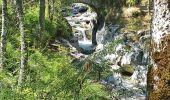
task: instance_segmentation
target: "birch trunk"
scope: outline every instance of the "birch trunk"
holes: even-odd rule
[[[24,74],[26,66],[27,61],[26,60],[27,56],[26,52],[26,48],[25,35],[24,26],[23,17],[23,13],[22,0],[16,0],[17,12],[17,13],[19,20],[20,34],[21,49],[21,60],[20,58],[21,62],[20,65],[20,69],[18,81],[18,85],[20,88],[22,84],[24,79]]]
[[[2,30],[1,34],[0,49],[0,70],[2,70],[4,66],[5,61],[6,47],[6,39],[7,27],[6,29],[7,25],[6,22],[7,24],[6,20],[7,22],[7,1],[6,0],[2,0]]]
[[[170,1],[168,0],[154,0],[154,12],[152,24],[152,39],[151,48],[152,48],[151,52],[152,66],[148,72],[148,88],[149,92],[148,97],[149,100],[169,100],[170,98]]]
[[[49,17],[51,24],[53,20],[54,10],[54,0],[48,0],[48,19]]]

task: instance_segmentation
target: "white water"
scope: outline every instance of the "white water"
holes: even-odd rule
[[[79,41],[79,47],[83,49],[84,50],[89,51],[93,49],[93,46],[91,41]]]
[[[86,12],[82,14],[83,13],[81,13],[76,14],[78,15],[65,17],[66,19],[72,27],[75,32],[73,33],[75,37],[79,38],[78,39],[78,43],[79,47],[85,51],[91,51],[95,48],[93,48],[92,39],[88,39],[87,36],[86,32],[88,31],[88,35],[92,36],[92,30],[94,26],[92,22],[94,21],[92,20],[96,20],[97,16],[97,13],[96,12],[92,12],[90,9],[90,7],[88,11],[87,9],[87,12]],[[76,6],[88,6],[80,3],[75,3]],[[89,21],[89,23],[86,22]]]

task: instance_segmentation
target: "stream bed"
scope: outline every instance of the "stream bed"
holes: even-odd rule
[[[72,28],[73,34],[75,39],[77,39],[77,43],[75,47],[76,49],[77,47],[78,52],[73,52],[72,55],[77,59],[81,59],[81,58],[85,59],[88,58],[102,67],[103,67],[104,64],[109,63],[109,69],[112,73],[112,75],[106,77],[106,79],[101,79],[100,82],[106,86],[110,85],[110,87],[113,93],[121,93],[121,94],[114,95],[121,100],[145,100],[146,94],[147,96],[146,89],[147,72],[148,68],[149,54],[146,45],[150,37],[149,31],[141,30],[137,32],[131,32],[123,33],[118,31],[119,29],[119,25],[114,25],[110,23],[109,24],[103,23],[102,27],[98,28],[97,32],[95,34],[97,44],[93,44],[92,41],[94,35],[93,30],[95,24],[93,23],[96,22],[97,24],[97,13],[91,8],[88,5],[80,3],[73,3],[69,10],[70,14],[65,16],[65,18],[68,22]],[[134,40],[134,39],[139,37],[139,39],[135,41]]]

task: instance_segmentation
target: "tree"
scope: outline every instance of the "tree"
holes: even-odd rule
[[[25,39],[24,23],[23,14],[22,0],[16,0],[17,12],[18,18],[19,20],[20,34],[21,50],[21,57],[20,61],[21,59],[20,65],[20,69],[18,81],[18,86],[20,87],[22,85],[24,77],[24,74],[27,62],[27,52],[25,51],[27,51]]]
[[[4,66],[5,59],[6,49],[6,38],[7,28],[6,30],[7,24],[6,25],[7,21],[6,23],[7,19],[7,2],[8,1],[4,0],[2,2],[2,31],[1,35],[0,48],[0,70],[2,70]]]
[[[50,20],[51,23],[53,21],[54,9],[54,0],[48,0],[48,17]]]
[[[168,0],[154,0],[154,12],[152,24],[152,41],[151,45],[152,49],[151,52],[151,56],[152,66],[148,72],[148,92],[149,90],[148,99],[151,100],[169,100],[170,96],[170,1]]]
[[[43,31],[44,33],[45,27],[45,0],[39,0],[39,7],[40,5],[39,12],[39,36],[38,37],[41,43],[41,38]]]

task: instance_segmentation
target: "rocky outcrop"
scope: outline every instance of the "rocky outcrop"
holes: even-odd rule
[[[95,56],[92,56],[93,61],[94,61],[101,64],[102,66],[102,63],[108,64],[110,67],[110,69],[113,73],[113,75],[107,77],[106,83],[111,84],[113,93],[118,93],[122,92],[122,94],[115,96],[121,100],[123,100],[129,98],[129,100],[145,100],[146,98],[147,73],[148,69],[149,57],[148,48],[150,36],[149,31],[142,31],[142,30],[135,33],[127,33],[113,32],[109,37],[113,36],[111,42],[108,42],[108,39],[106,39],[106,44],[104,45],[98,45],[103,49],[99,49],[99,47],[95,48],[97,49]],[[110,25],[109,24],[108,29],[116,29],[114,25]]]
[[[104,22],[103,25],[99,25],[99,27],[96,34],[96,41],[98,45],[100,44],[104,44],[104,45],[112,41],[115,35],[117,35],[117,30],[119,29],[119,25],[114,25],[110,24],[106,25]]]

